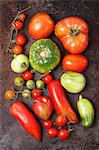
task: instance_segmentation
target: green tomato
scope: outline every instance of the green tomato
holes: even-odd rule
[[[73,93],[77,93],[81,92],[84,88],[86,83],[86,80],[83,74],[75,72],[68,71],[64,73],[63,74],[60,79],[60,81],[62,85],[68,92]]]
[[[31,90],[35,88],[35,82],[32,80],[28,80],[26,83],[27,88]]]
[[[22,96],[27,99],[31,98],[31,95],[30,90],[26,89],[22,91]]]
[[[86,98],[82,98],[82,97],[80,94],[79,99],[77,103],[77,108],[79,113],[82,120],[82,124],[85,128],[89,128],[93,125],[94,117],[94,108],[91,102],[87,99]]]
[[[44,88],[44,82],[41,80],[37,80],[36,82],[36,86],[39,90],[40,89]]]
[[[19,86],[19,87],[24,85],[25,83],[25,82],[23,78],[19,76],[20,77],[16,77],[14,80],[14,84],[17,86]]]

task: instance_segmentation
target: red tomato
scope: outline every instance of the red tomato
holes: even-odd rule
[[[5,91],[5,96],[6,100],[12,100],[14,98],[15,94],[16,93],[12,90],[10,89]]]
[[[43,122],[43,125],[44,127],[49,129],[50,128],[54,125],[53,124],[51,120],[47,120]]]
[[[49,128],[47,132],[47,134],[50,138],[58,136],[58,129],[54,127],[50,128]]]
[[[88,35],[89,29],[88,24],[82,19],[77,17],[71,16],[73,17],[68,17],[58,22],[55,27],[55,34],[61,41],[65,49],[69,52],[73,54],[79,54],[83,52],[83,50],[84,52],[88,44],[89,39]]]
[[[70,134],[69,134],[68,130],[65,129],[61,129],[58,134],[58,136],[60,140],[64,140],[68,139]]]
[[[41,96],[41,90],[40,90],[36,88],[32,91],[32,96],[34,99]]]
[[[79,72],[83,72],[85,70],[88,65],[88,60],[85,56],[81,55],[77,55],[69,54],[67,55],[63,58],[62,65],[65,70]]]
[[[26,41],[26,39],[25,35],[21,34],[18,34],[16,37],[16,44],[20,46],[21,46],[25,45]]]
[[[34,39],[38,39],[48,37],[50,35],[54,28],[54,22],[53,21],[47,13],[40,12],[42,13],[39,13],[32,17],[29,23],[28,28],[28,32]]]
[[[50,73],[46,75],[42,78],[42,79],[45,84],[49,84],[53,79],[52,75]]]
[[[32,72],[28,70],[26,71],[22,74],[22,77],[25,78],[23,79],[27,81],[32,79],[34,77],[33,73],[30,73]]]
[[[23,22],[20,20],[16,20],[14,23],[15,27],[17,30],[21,30],[23,27]]]
[[[12,47],[14,48],[12,49],[14,54],[17,55],[21,54],[23,51],[23,47],[22,47],[18,45],[14,46],[16,47]]]
[[[68,120],[66,117],[66,116],[61,115],[57,117],[55,121],[56,125],[59,126],[63,126],[67,124]]]
[[[23,13],[22,12],[19,16],[20,20],[24,21],[26,17],[27,16]]]

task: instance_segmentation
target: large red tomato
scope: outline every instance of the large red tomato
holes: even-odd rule
[[[84,52],[88,44],[88,35],[89,29],[88,24],[82,19],[77,17],[71,16],[73,17],[68,17],[58,22],[55,27],[55,34],[61,41],[65,49],[69,52],[73,54],[79,54],[83,52],[83,50]]]
[[[47,13],[40,12],[42,13],[39,13],[32,17],[29,23],[28,28],[28,33],[35,39],[44,38],[49,36],[53,30],[54,28],[54,22],[53,21]]]

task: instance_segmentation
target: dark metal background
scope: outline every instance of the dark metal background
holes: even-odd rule
[[[0,43],[1,47],[0,52],[0,93],[0,145],[0,150],[98,150],[99,148],[99,4],[98,0],[96,1],[76,1],[66,0],[62,1],[40,0],[0,0],[1,9],[0,10],[1,14],[0,23],[1,30],[0,37]],[[9,107],[12,102],[6,102],[4,97],[4,93],[5,89],[10,88],[13,84],[13,80],[16,75],[11,71],[10,67],[10,63],[12,56],[4,52],[7,46],[9,38],[9,32],[10,24],[18,9],[22,8],[27,7],[28,4],[32,4],[33,8],[27,12],[26,11],[27,17],[25,24],[25,28],[24,31],[20,31],[25,33],[28,39],[28,43],[24,48],[26,53],[29,53],[29,48],[33,40],[27,33],[27,26],[28,22],[32,16],[38,12],[44,11],[48,13],[53,19],[55,23],[59,20],[65,17],[73,15],[83,18],[89,25],[90,29],[90,40],[89,45],[84,55],[88,57],[89,61],[89,65],[87,69],[84,73],[86,77],[87,81],[87,85],[84,91],[80,93],[85,97],[89,98],[93,103],[95,108],[96,114],[95,121],[93,127],[89,129],[85,129],[80,125],[74,125],[74,132],[71,133],[69,140],[61,142],[58,138],[50,139],[46,136],[46,130],[42,128],[42,142],[39,143],[26,133],[24,131],[20,126],[9,113]],[[71,103],[76,111],[76,104],[79,94],[71,94],[67,93]],[[62,53],[62,56],[67,53],[62,46],[59,40],[55,38],[54,33],[49,37],[57,43]],[[59,78],[63,71],[60,64],[53,72],[55,78]],[[24,101],[31,110],[31,105],[33,102],[33,100],[25,100],[20,96],[20,100]],[[55,118],[55,112],[52,117]]]

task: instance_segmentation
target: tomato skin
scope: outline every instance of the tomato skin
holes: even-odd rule
[[[88,35],[89,29],[88,24],[82,19],[77,17],[71,16],[72,17],[68,17],[58,22],[55,27],[55,35],[59,38],[63,45],[66,50],[70,53],[75,54],[79,54],[83,52],[87,48],[89,39]],[[75,35],[74,33],[75,31]]]
[[[19,15],[20,19],[20,20],[24,21],[26,17],[27,16],[23,13],[22,13]]]
[[[82,72],[87,68],[88,64],[88,60],[85,56],[81,55],[77,55],[69,54],[65,56],[62,61],[62,65],[65,70],[78,72]]]
[[[33,73],[30,73],[32,72],[28,70],[26,71],[22,74],[22,77],[25,78],[23,79],[27,81],[32,79],[34,77]]]
[[[12,49],[14,54],[17,55],[22,54],[23,50],[23,47],[22,47],[18,45],[14,46],[16,47],[12,47],[14,48]]]
[[[56,125],[59,126],[63,126],[67,124],[68,120],[66,117],[66,116],[61,115],[57,117],[55,121]]]
[[[28,28],[28,32],[34,39],[38,39],[48,37],[50,35],[54,28],[54,22],[53,21],[47,13],[40,12],[42,13],[39,13],[32,17],[29,23]]]
[[[17,30],[21,30],[23,27],[23,22],[20,20],[16,20],[14,23],[15,27]]]
[[[5,91],[5,96],[6,100],[12,100],[15,95],[15,92],[12,90],[10,89]]]
[[[47,134],[50,138],[55,137],[58,135],[58,129],[54,127],[50,128],[49,128],[47,132]]]
[[[13,104],[12,105],[10,108],[10,113],[20,124],[25,130],[26,131],[36,139],[39,141],[40,141],[41,137],[41,129],[39,124],[34,116],[29,110],[22,102],[18,101]]]
[[[41,90],[40,90],[36,88],[32,91],[32,97],[35,98],[42,96],[41,95]]]
[[[16,44],[20,46],[21,46],[25,45],[26,41],[26,39],[25,35],[21,34],[17,34],[16,39]]]
[[[44,128],[47,128],[48,129],[52,127],[53,125],[52,121],[50,120],[46,120],[42,122],[44,123],[43,124]]]
[[[45,84],[49,84],[53,79],[52,75],[50,73],[46,75],[42,78],[42,79]]]
[[[65,129],[61,129],[58,134],[58,136],[60,140],[64,140],[68,139],[70,134],[69,134],[68,130]]]
[[[53,81],[49,83],[48,86],[48,91],[53,104],[55,109],[57,113],[57,114],[62,115],[66,115],[70,121],[77,123],[79,122],[78,118],[76,114],[70,104],[67,98],[61,85],[59,81],[57,80],[51,80]]]

